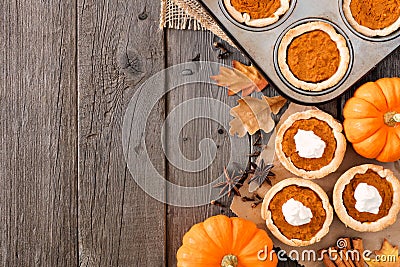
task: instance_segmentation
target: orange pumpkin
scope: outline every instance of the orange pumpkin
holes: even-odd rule
[[[272,241],[264,230],[258,229],[254,223],[240,218],[229,218],[223,215],[218,215],[209,218],[203,222],[195,225],[183,236],[183,244],[179,249],[177,253],[177,267],[275,267],[278,261],[275,253],[268,254],[273,249]],[[265,248],[269,250],[265,255]],[[264,261],[260,260],[259,255],[262,259],[265,257]],[[272,260],[269,256],[272,255]]]
[[[352,143],[354,148],[357,153],[367,158],[374,158],[382,162],[392,162],[400,159],[400,78],[395,77],[393,78],[384,78],[380,79],[375,82],[368,82],[357,89],[353,97],[346,102],[343,113],[345,119],[343,124],[347,139]]]

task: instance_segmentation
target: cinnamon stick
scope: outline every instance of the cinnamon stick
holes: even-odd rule
[[[348,249],[345,248],[340,251],[341,257],[342,260],[347,267],[356,267],[354,263],[352,258],[351,257],[351,253],[349,256],[348,251]]]
[[[352,245],[351,238],[349,237],[343,237],[345,238],[341,238],[346,241],[346,248],[347,250],[351,250],[352,249]]]
[[[352,260],[350,256],[353,254],[349,254],[348,251],[352,249],[351,238],[349,237],[343,237],[339,239],[338,240],[338,245],[341,245],[340,249],[340,253],[339,251],[342,260],[347,267],[355,267],[355,265],[353,262],[353,258]],[[340,241],[342,242],[339,242]]]
[[[325,251],[327,250],[322,250],[324,251],[318,251],[319,254],[321,254],[323,263],[325,266],[326,267],[336,267],[335,263],[331,260],[327,252]]]
[[[363,267],[365,266],[365,262],[363,257],[364,249],[363,240],[360,238],[352,238],[352,243],[353,249],[357,250],[359,252],[359,256],[358,260],[356,259],[355,258],[355,263],[356,267]]]
[[[335,259],[334,261],[337,267],[347,267],[345,263],[342,260],[338,252],[338,249],[334,247],[330,247],[328,250],[332,253],[329,254]]]

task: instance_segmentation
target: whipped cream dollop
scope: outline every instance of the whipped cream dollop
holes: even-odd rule
[[[382,198],[377,189],[373,186],[371,186],[365,183],[360,183],[356,188],[354,193],[354,197],[356,200],[355,208],[360,212],[368,212],[374,214],[378,214],[379,212],[379,207],[381,206],[382,202]]]
[[[318,136],[312,131],[307,131],[299,129],[294,137],[296,148],[296,150],[301,158],[321,158],[323,154],[326,147],[326,143]]]
[[[291,225],[296,226],[304,225],[305,224],[310,223],[311,219],[313,216],[311,209],[305,206],[300,202],[296,200],[292,198],[282,205],[282,212],[286,221]]]

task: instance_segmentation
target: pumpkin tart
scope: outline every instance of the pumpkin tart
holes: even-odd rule
[[[321,91],[334,86],[342,80],[349,66],[350,58],[349,49],[343,36],[336,32],[335,28],[326,22],[317,21],[302,24],[291,29],[284,35],[278,49],[278,64],[282,74],[289,83],[298,88],[310,91]]]
[[[340,220],[347,226],[357,231],[364,232],[375,232],[380,231],[393,224],[396,220],[400,207],[400,183],[391,170],[385,169],[381,166],[370,164],[366,164],[351,168],[342,175],[338,180],[335,185],[333,193],[333,202],[335,210]]]
[[[283,166],[292,173],[306,179],[314,179],[321,178],[337,170],[343,159],[346,149],[346,141],[342,131],[342,125],[330,115],[317,109],[296,113],[291,115],[281,126],[278,131],[275,141],[275,153]]]
[[[375,36],[386,36],[396,31],[400,28],[400,0],[344,0],[343,5],[343,9],[346,19],[355,30],[366,36],[374,37]]]
[[[237,21],[253,27],[263,27],[274,23],[283,15],[288,11],[290,5],[289,0],[263,0],[259,1],[255,0],[224,0],[224,4],[229,14]]]
[[[320,241],[329,231],[329,227],[333,219],[333,209],[330,204],[328,197],[322,188],[313,182],[299,178],[288,178],[276,184],[268,191],[263,200],[261,211],[261,217],[265,220],[268,228],[274,236],[287,245],[296,246],[306,246]]]

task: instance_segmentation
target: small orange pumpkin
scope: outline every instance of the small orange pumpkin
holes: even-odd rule
[[[392,162],[400,159],[400,78],[394,77],[392,78],[384,78],[380,79],[375,82],[368,82],[357,89],[353,97],[347,101],[343,110],[344,121],[343,125],[347,139],[352,143],[354,148],[357,153],[367,158],[374,158],[382,162]]]
[[[195,225],[183,236],[183,244],[179,249],[177,253],[177,267],[276,267],[278,261],[275,253],[269,254],[273,249],[272,241],[264,230],[258,229],[254,223],[240,218],[229,218],[223,215],[218,215],[209,218],[203,222]],[[269,249],[267,254],[265,254],[265,248]],[[266,258],[264,261],[259,259],[259,255],[262,259]],[[272,260],[269,256],[272,255]]]

